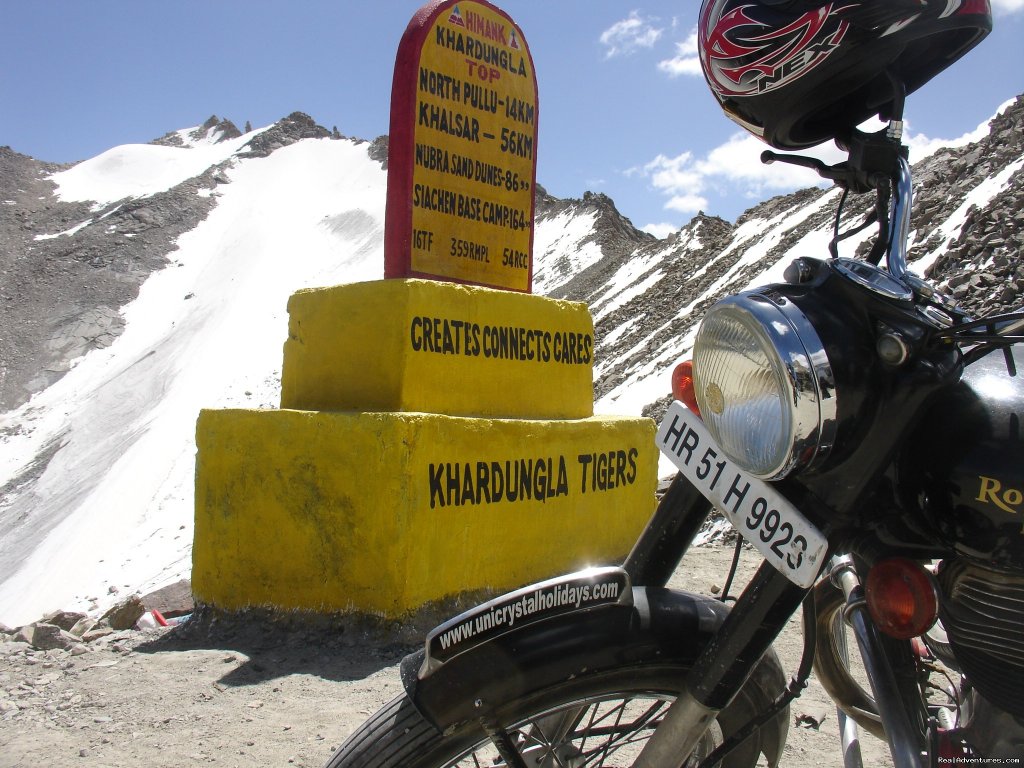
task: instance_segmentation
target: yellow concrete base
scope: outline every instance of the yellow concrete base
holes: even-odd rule
[[[422,412],[503,418],[584,418],[593,415],[593,322],[586,305],[525,294],[423,280],[409,279],[378,281],[299,291],[289,299],[289,337],[284,348],[281,405],[282,409]]]
[[[484,589],[504,590],[591,564],[618,562],[654,510],[657,463],[653,423],[646,419],[603,417],[558,421],[472,419],[430,414],[214,410],[201,412],[197,427],[196,522],[192,585],[198,600],[227,610],[265,604],[276,608],[366,612],[397,618],[427,603],[459,593]]]

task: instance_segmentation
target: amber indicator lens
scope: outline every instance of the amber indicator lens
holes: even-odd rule
[[[671,385],[674,399],[684,403],[690,411],[699,416],[700,412],[697,403],[694,388],[692,361],[687,360],[673,368]]]
[[[869,571],[865,588],[867,605],[870,615],[880,630],[897,639],[909,639],[924,634],[936,621],[939,609],[938,592],[932,574],[920,564],[907,558],[887,558],[876,563]]]

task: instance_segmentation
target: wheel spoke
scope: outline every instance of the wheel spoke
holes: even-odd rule
[[[625,692],[574,701],[534,715],[513,725],[500,727],[493,721],[479,722],[488,737],[450,763],[445,763],[446,768],[628,768],[658,725],[673,697],[665,694]],[[699,750],[706,755],[721,738],[712,738]]]
[[[614,715],[614,724],[601,726],[596,725],[590,726],[584,738],[591,737],[605,738],[605,740],[589,751],[583,749],[583,739],[581,739],[581,750],[587,761],[586,765],[601,766],[613,754],[625,746],[645,741],[657,726],[656,717],[664,707],[665,702],[658,700],[653,703],[642,714],[632,717],[623,726],[623,719],[626,714],[626,705],[631,702],[625,701],[597,720],[591,720],[596,724],[607,720]],[[601,762],[595,763],[591,761],[599,757]]]

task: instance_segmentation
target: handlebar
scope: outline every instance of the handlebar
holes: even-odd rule
[[[816,158],[799,155],[780,154],[770,150],[763,151],[760,158],[763,164],[782,162],[810,169],[822,178],[833,182],[848,192],[862,193],[874,190],[878,193],[877,218],[879,225],[879,238],[871,262],[878,264],[883,244],[889,273],[913,291],[915,287],[908,283],[907,247],[910,229],[910,215],[912,204],[912,179],[906,150],[897,137],[897,132],[891,129],[875,134],[854,133],[848,143],[849,159],[831,166]],[[835,239],[839,240],[837,219]]]
[[[890,274],[905,284],[908,273],[907,250],[910,228],[910,217],[912,205],[912,183],[911,172],[908,160],[900,157],[899,173],[897,178],[896,193],[892,211],[893,225],[887,250],[887,264]]]
[[[847,160],[831,166],[816,158],[799,155],[787,155],[765,150],[760,157],[762,163],[769,164],[780,162],[808,168],[816,172],[820,177],[835,182],[840,186],[853,192],[861,193],[876,189],[885,177],[877,172],[870,172],[852,166]]]

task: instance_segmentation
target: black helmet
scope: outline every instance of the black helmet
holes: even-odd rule
[[[857,2],[810,0],[703,0],[699,24],[700,57],[705,78],[728,116],[777,149],[801,149],[832,139],[845,140],[857,125],[877,114],[887,118],[894,103],[902,104],[901,90],[911,93],[966,53],[991,31],[992,17],[989,0],[864,0]]]

